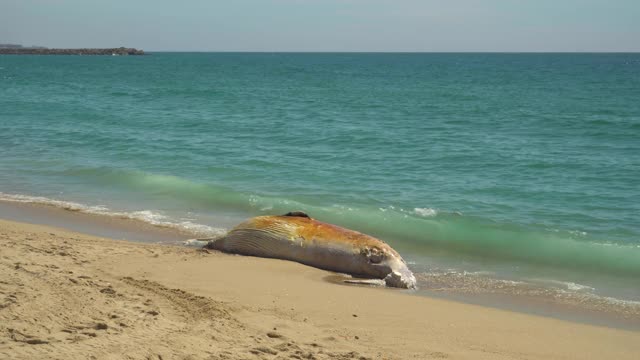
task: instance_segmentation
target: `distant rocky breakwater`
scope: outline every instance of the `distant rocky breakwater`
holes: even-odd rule
[[[0,54],[13,55],[91,55],[114,56],[145,55],[144,51],[139,49],[122,47],[118,48],[87,48],[71,49],[37,48],[30,48],[18,47],[16,48],[0,48]]]

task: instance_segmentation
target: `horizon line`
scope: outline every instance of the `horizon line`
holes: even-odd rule
[[[390,54],[394,53],[403,54],[427,54],[431,53],[435,54],[460,53],[458,54],[474,53],[513,54],[595,54],[599,53],[604,54],[639,54],[640,50],[620,51],[601,51],[597,50],[579,51],[496,51],[489,50],[473,51],[380,51],[356,50],[352,51],[314,50],[275,50],[271,51],[265,50],[163,50],[152,50],[140,49],[146,52],[167,53],[357,53],[377,53]]]

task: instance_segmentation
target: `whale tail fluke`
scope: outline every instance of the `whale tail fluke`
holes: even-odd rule
[[[198,238],[188,239],[182,242],[182,244],[188,246],[201,247],[207,249],[219,249],[219,243],[217,247],[215,242],[218,242],[224,238],[222,235],[217,237],[205,238]]]

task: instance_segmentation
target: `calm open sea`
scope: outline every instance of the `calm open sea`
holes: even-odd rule
[[[157,53],[143,57],[0,56],[0,199],[47,204],[106,215],[130,217],[162,226],[172,226],[199,235],[218,234],[245,217],[303,210],[318,219],[343,225],[384,239],[410,261],[423,289],[545,297],[639,314],[640,279],[640,54],[417,54]]]

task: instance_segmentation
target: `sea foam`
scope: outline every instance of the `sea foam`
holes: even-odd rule
[[[37,196],[31,196],[19,194],[9,194],[0,192],[0,201],[35,204],[50,206],[66,210],[90,214],[117,218],[134,220],[150,224],[159,227],[172,228],[184,232],[198,236],[216,236],[226,233],[225,229],[210,226],[193,222],[188,220],[175,219],[151,210],[127,211],[116,211],[102,205],[88,205],[70,201],[66,201]]]
[[[414,208],[414,213],[420,216],[425,217],[430,217],[435,216],[437,215],[437,211],[435,209],[429,208]]]

